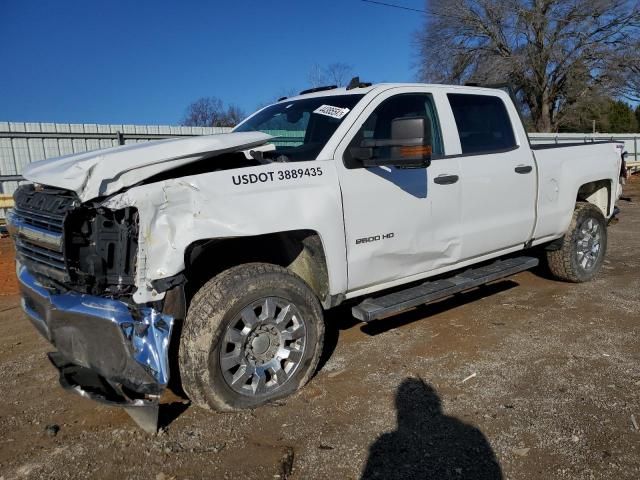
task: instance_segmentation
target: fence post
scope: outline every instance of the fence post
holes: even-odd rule
[[[125,145],[124,136],[122,132],[118,131],[116,132],[118,143],[118,145]]]

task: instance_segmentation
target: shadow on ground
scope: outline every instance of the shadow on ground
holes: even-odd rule
[[[361,330],[368,335],[376,335],[417,321],[426,320],[438,314],[455,308],[511,289],[520,285],[512,280],[501,280],[453,295],[437,302],[420,306],[414,309],[401,314],[378,320],[362,325]]]
[[[331,357],[337,345],[341,331],[347,330],[359,324],[362,332],[368,335],[374,336],[392,329],[397,328],[421,320],[425,320],[440,313],[511,289],[520,285],[516,282],[509,279],[501,280],[464,292],[456,294],[437,302],[415,308],[404,313],[387,318],[364,324],[352,316],[351,309],[355,303],[347,303],[325,312],[325,333],[323,350],[317,371],[321,371],[325,364]]]
[[[368,459],[361,480],[382,479],[470,479],[478,480],[503,478],[501,468],[488,441],[482,432],[475,427],[443,413],[440,399],[434,388],[420,379],[406,378],[399,386],[396,394],[397,430],[380,436],[370,448]]]
[[[159,408],[158,421],[158,429],[165,429],[185,411],[189,408],[189,402],[178,402],[174,401],[174,402],[160,404]]]

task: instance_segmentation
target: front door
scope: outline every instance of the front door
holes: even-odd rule
[[[340,184],[342,192],[348,268],[348,289],[352,291],[419,274],[455,263],[459,260],[461,243],[459,234],[460,196],[458,158],[434,159],[428,168],[365,167],[351,155],[350,149],[359,145],[363,139],[389,140],[392,120],[404,117],[427,117],[425,137],[430,137],[434,156],[442,156],[444,152],[443,140],[438,121],[437,104],[428,90],[417,94],[416,89],[397,88],[385,92],[374,99],[361,114],[336,151],[336,161],[340,170]]]

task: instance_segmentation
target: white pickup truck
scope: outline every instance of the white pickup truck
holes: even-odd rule
[[[500,89],[418,84],[363,84],[356,79],[346,88],[318,88],[265,107],[239,124],[232,133],[138,144],[51,159],[29,165],[23,175],[31,182],[18,189],[8,224],[15,242],[23,306],[34,325],[58,350],[50,355],[64,386],[99,401],[123,405],[142,426],[153,430],[160,396],[170,381],[169,365],[193,404],[222,411],[255,407],[295,392],[313,376],[323,346],[323,311],[349,300],[355,317],[367,323],[535,266],[539,259],[519,253],[542,244],[552,273],[560,279],[578,283],[592,279],[601,268],[607,244],[607,224],[617,199],[620,158],[613,143],[531,146],[511,97]]]

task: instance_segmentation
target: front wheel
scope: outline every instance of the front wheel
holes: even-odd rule
[[[605,219],[601,211],[594,205],[584,202],[578,202],[574,211],[572,219],[568,230],[563,238],[561,248],[547,252],[547,261],[551,272],[557,279],[578,283],[592,280],[599,272],[603,263],[607,245],[607,227]]]
[[[195,295],[190,306],[180,340],[179,359],[183,388],[194,404],[223,411],[252,408],[291,394],[306,383],[315,372],[322,349],[324,333],[323,313],[317,298],[308,286],[298,277],[284,268],[272,264],[251,263],[230,268],[207,282]]]

